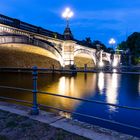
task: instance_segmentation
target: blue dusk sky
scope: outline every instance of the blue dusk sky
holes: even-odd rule
[[[11,17],[16,18],[29,23],[46,28],[46,29],[58,32],[62,34],[64,30],[66,21],[61,17],[61,14],[66,7],[70,7],[74,13],[74,17],[70,21],[70,26],[73,34],[76,39],[82,40],[86,37],[91,37],[92,40],[100,40],[108,46],[108,40],[112,37],[116,39],[117,43],[119,43],[123,40],[125,40],[127,36],[136,31],[140,33],[140,0],[0,0],[0,13]]]

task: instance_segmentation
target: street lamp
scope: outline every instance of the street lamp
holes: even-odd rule
[[[117,67],[118,63],[117,58],[116,60],[115,55],[112,62],[112,65],[113,67]],[[113,38],[112,37],[109,41],[109,44],[112,45],[112,49],[113,47],[116,42],[117,41]],[[115,49],[115,54],[116,52],[116,47]]]
[[[69,26],[69,20],[74,14],[71,10],[70,8],[66,8],[64,12],[62,13],[62,17],[66,19],[67,25],[68,28]]]
[[[113,47],[116,42],[117,41],[113,38],[112,37],[109,41],[109,44],[112,45],[112,49]]]
[[[99,63],[99,67],[103,67],[104,65],[104,64],[101,60]]]

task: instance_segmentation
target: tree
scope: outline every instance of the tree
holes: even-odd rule
[[[85,40],[80,41],[79,43],[82,45],[92,48],[93,46],[92,47],[92,42],[90,37],[86,37]]]
[[[87,44],[92,44],[91,38],[90,37],[86,37],[86,40],[85,40]]]
[[[132,61],[135,65],[136,64],[140,63],[140,33],[136,32],[134,33],[128,37],[127,42],[128,48],[129,46],[130,51],[132,54]]]
[[[120,50],[127,50],[128,46],[127,48],[127,42],[126,41],[122,41],[118,46],[117,49]]]
[[[86,37],[85,40],[80,41],[79,43],[82,45],[92,48],[97,49],[101,49],[105,52],[111,53],[115,51],[111,48],[107,48],[105,45],[105,43],[104,45],[101,41],[97,40],[92,41],[90,37]]]
[[[114,49],[109,47],[110,48],[106,48],[106,52],[110,53],[114,53]]]
[[[101,41],[97,40],[95,40],[94,42],[93,40],[92,46],[93,44],[94,48],[98,49],[99,45],[101,47],[99,48],[105,51],[107,50],[107,48]]]
[[[131,60],[132,58],[132,64],[140,64],[140,33],[136,32],[135,32],[129,36],[126,41],[121,42],[119,45],[117,49],[122,50],[126,51],[125,52],[126,54],[128,50],[131,52],[129,52],[132,56]]]

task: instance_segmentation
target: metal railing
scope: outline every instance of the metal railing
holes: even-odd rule
[[[29,24],[29,23],[24,22],[17,19],[12,18],[4,15],[0,14],[0,23],[6,25],[10,26],[23,30],[39,34],[47,36],[54,38],[58,38],[59,39],[64,40],[64,36],[56,32],[53,32],[37,26]]]
[[[39,106],[41,107],[54,109],[55,110],[61,111],[73,114],[74,115],[79,115],[79,116],[91,118],[97,120],[108,123],[125,127],[137,130],[138,131],[140,131],[140,128],[138,127],[123,123],[114,121],[111,120],[98,117],[89,115],[76,112],[74,112],[70,111],[55,107],[51,106],[48,106],[43,104],[39,104],[37,100],[37,94],[44,94],[56,97],[64,98],[79,101],[92,103],[104,105],[111,106],[119,108],[128,109],[126,110],[131,110],[140,111],[140,108],[133,107],[127,106],[118,105],[110,103],[106,103],[101,101],[85,99],[81,98],[77,98],[75,97],[62,95],[54,93],[47,92],[43,91],[39,91],[37,88],[37,84],[38,70],[42,70],[40,69],[39,69],[35,66],[31,69],[25,69],[32,71],[33,81],[33,89],[29,89],[17,87],[4,86],[0,86],[0,88],[15,90],[32,92],[33,94],[33,98],[32,102],[23,100],[21,100],[13,98],[6,97],[0,96],[0,99],[6,100],[10,100],[12,101],[24,103],[32,105],[31,112],[32,115],[38,115],[39,113]]]

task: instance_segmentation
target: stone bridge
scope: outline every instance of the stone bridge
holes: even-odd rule
[[[28,46],[34,48],[34,50],[38,48],[43,49],[44,52],[48,52],[49,53],[44,53],[47,57],[49,57],[55,60],[59,63],[61,67],[68,67],[72,65],[76,65],[78,67],[84,67],[84,64],[87,64],[88,67],[93,67],[97,66],[101,63],[105,62],[106,65],[119,64],[120,60],[120,56],[116,54],[112,56],[112,54],[104,52],[101,50],[97,50],[80,44],[79,41],[74,39],[71,32],[69,27],[66,27],[65,32],[64,30],[64,35],[54,32],[23,22],[19,20],[15,19],[2,15],[0,15],[0,49],[1,47],[2,46],[9,47],[9,46],[23,49],[23,46]],[[26,47],[26,51],[29,51]],[[39,53],[41,54],[39,55],[43,55],[43,53]]]

